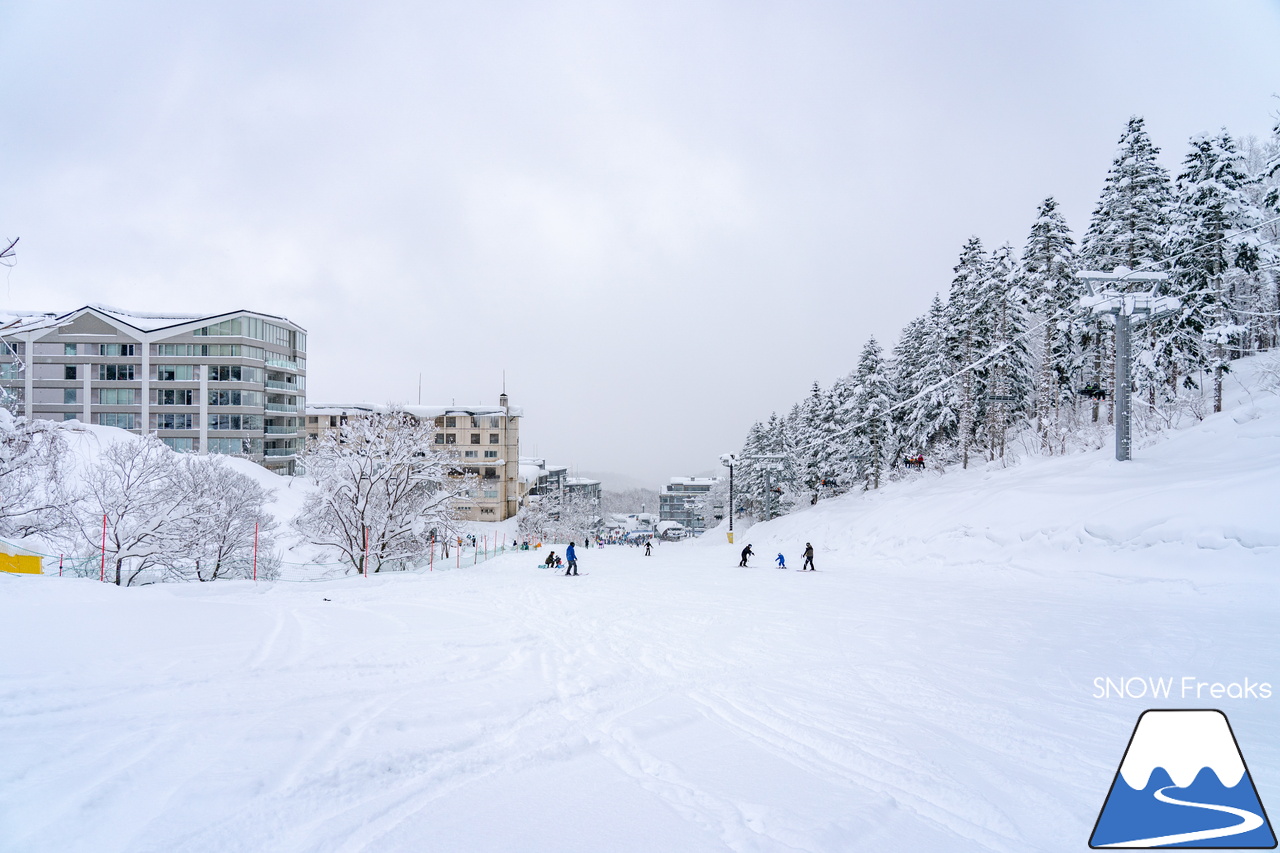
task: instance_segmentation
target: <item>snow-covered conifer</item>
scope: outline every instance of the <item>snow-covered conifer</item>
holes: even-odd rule
[[[887,372],[880,345],[873,336],[866,343],[861,353],[856,371],[857,384],[849,406],[851,421],[850,437],[855,453],[864,457],[864,488],[878,488],[888,460],[888,454],[897,448],[892,435],[893,420],[890,410],[894,404],[893,388]]]
[[[1079,335],[1085,319],[1079,301],[1082,291],[1074,276],[1076,263],[1074,240],[1054,198],[1048,197],[1041,203],[1020,260],[1019,275],[1021,287],[1026,291],[1031,311],[1043,325],[1039,335],[1039,363],[1035,381],[1035,408],[1036,426],[1045,452],[1052,450],[1051,425],[1060,406],[1073,400],[1070,385],[1072,372],[1079,364]]]
[[[957,436],[962,467],[967,467],[969,452],[975,437],[975,427],[980,414],[979,401],[985,390],[985,365],[974,366],[974,362],[988,350],[991,339],[991,309],[989,287],[990,263],[978,238],[972,236],[963,247],[951,286],[947,306],[946,340],[957,363],[959,391]]]
[[[1134,270],[1139,266],[1165,257],[1165,245],[1172,200],[1172,187],[1168,173],[1156,160],[1160,150],[1150,141],[1143,118],[1134,115],[1130,120],[1118,143],[1118,149],[1083,241],[1081,255],[1084,267],[1109,271],[1120,265]]]
[[[1261,254],[1258,235],[1252,229],[1260,220],[1259,212],[1245,193],[1250,178],[1243,169],[1241,153],[1227,131],[1194,136],[1177,181],[1177,206],[1175,211],[1174,246],[1178,255],[1172,292],[1182,301],[1182,309],[1165,344],[1177,360],[1174,365],[1185,372],[1204,368],[1213,371],[1215,411],[1221,411],[1221,383],[1233,350],[1239,353],[1247,327],[1238,324],[1239,312],[1258,305],[1256,295]]]

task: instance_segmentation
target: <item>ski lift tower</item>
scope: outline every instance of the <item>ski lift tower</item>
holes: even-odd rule
[[[1115,419],[1115,452],[1117,461],[1131,460],[1131,403],[1132,381],[1131,350],[1131,318],[1135,315],[1146,315],[1151,318],[1176,311],[1182,303],[1174,297],[1156,295],[1156,288],[1170,277],[1166,273],[1133,271],[1121,265],[1112,272],[1080,271],[1075,276],[1086,285],[1087,295],[1081,298],[1081,305],[1095,315],[1109,314],[1113,317],[1116,334],[1115,389],[1114,409]],[[1122,292],[1118,287],[1123,283],[1151,285],[1147,292]]]
[[[788,457],[780,454],[766,454],[762,455],[738,457],[742,460],[761,462],[761,467],[765,474],[766,482],[766,520],[771,520],[773,516],[774,475]]]

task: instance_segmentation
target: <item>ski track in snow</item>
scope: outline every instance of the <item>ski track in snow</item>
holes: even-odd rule
[[[1190,593],[1180,577],[1129,584],[1120,564],[1018,566],[1018,560],[926,565],[884,553],[864,554],[853,571],[829,553],[825,573],[799,581],[790,573],[724,567],[724,550],[667,545],[645,562],[629,549],[592,550],[593,580],[572,586],[526,567],[520,554],[465,572],[341,581],[315,586],[228,584],[204,598],[200,588],[118,590],[83,581],[9,581],[6,616],[41,612],[20,627],[35,643],[28,663],[0,678],[0,737],[10,758],[0,770],[0,826],[18,851],[114,851],[648,850],[817,851],[892,844],[903,850],[1051,850],[1061,837],[1086,836],[1111,770],[1079,761],[1083,742],[1116,740],[1107,723],[1134,710],[1090,701],[1092,676],[1146,667],[1162,648],[1178,648],[1205,662],[1250,652],[1261,630],[1224,630],[1241,607],[1260,606],[1235,583],[1203,583]],[[508,816],[514,802],[556,791],[536,818]],[[83,632],[54,617],[60,608],[98,611]],[[182,610],[168,634],[154,634],[148,610]],[[638,814],[617,829],[607,803]],[[1131,613],[1139,600],[1153,617],[1134,627]],[[105,630],[117,637],[98,650],[91,641]],[[459,808],[479,823],[450,825]],[[582,798],[608,795],[580,816]],[[1202,630],[1206,615],[1222,623],[1222,632]]]

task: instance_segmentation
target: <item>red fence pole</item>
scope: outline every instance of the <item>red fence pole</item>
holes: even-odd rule
[[[63,555],[60,554],[59,561],[59,577],[62,577],[63,573]]]
[[[368,578],[368,528],[366,524],[363,531],[364,533],[364,576]]]
[[[434,556],[435,542],[434,536],[431,542],[430,548],[429,565],[429,571],[433,571]]]
[[[107,528],[107,516],[104,512],[103,521],[103,525],[100,578],[100,582],[105,582],[105,548]]]
[[[259,524],[255,523],[254,541],[253,550],[253,579],[256,583],[256,569],[258,548],[259,530]]]

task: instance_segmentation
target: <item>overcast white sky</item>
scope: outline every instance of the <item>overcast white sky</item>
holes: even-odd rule
[[[850,370],[868,334],[886,343],[947,284],[962,241],[971,235],[1021,248],[1039,200],[1057,195],[1076,234],[1083,231],[1128,116],[1141,113],[1174,172],[1191,133],[1225,127],[1239,135],[1266,136],[1280,107],[1280,2],[987,2],[277,3],[76,3],[0,1],[0,236],[21,236],[19,264],[0,279],[0,308],[68,310],[93,301],[139,310],[210,312],[247,308],[284,315],[309,329],[309,396],[313,401],[415,401],[421,371],[423,402],[496,402],[504,369],[513,403],[524,406],[524,450],[588,472],[620,472],[649,484],[715,467],[717,454],[739,447],[750,424]]]

